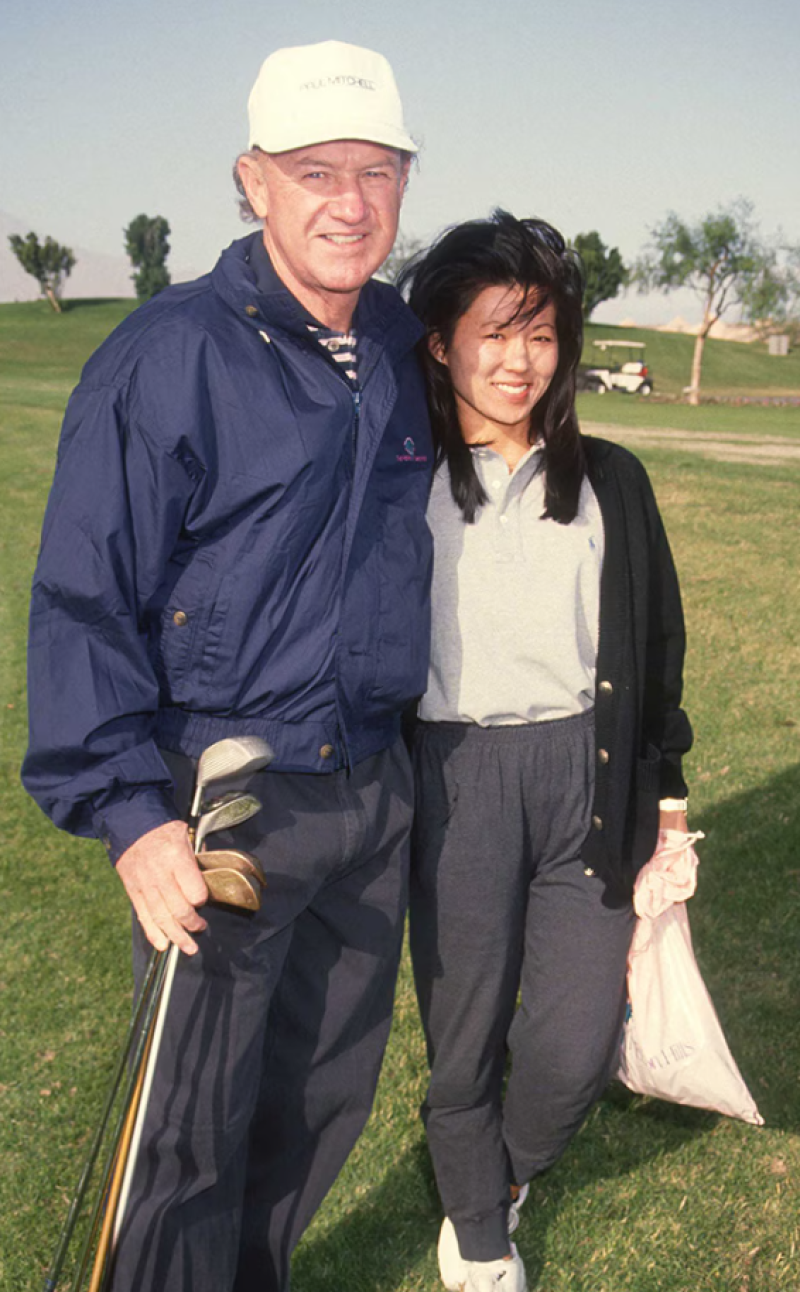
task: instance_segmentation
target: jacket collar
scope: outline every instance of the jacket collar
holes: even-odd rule
[[[264,247],[261,231],[233,242],[222,254],[211,275],[211,283],[214,290],[238,316],[258,331],[277,329],[285,333],[309,341],[308,324],[318,322],[296,299],[277,275]],[[369,350],[375,344],[395,355],[406,353],[424,333],[423,327],[405,304],[395,288],[371,279],[361,291],[353,322],[361,342]]]

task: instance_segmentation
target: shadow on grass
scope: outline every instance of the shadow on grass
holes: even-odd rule
[[[381,1292],[406,1286],[413,1270],[430,1260],[436,1246],[441,1214],[426,1143],[422,1138],[404,1152],[382,1182],[367,1192],[321,1237],[310,1236],[299,1249],[292,1264],[292,1287],[298,1292],[330,1292],[334,1289],[347,1289],[351,1292]]]
[[[619,1223],[619,1212],[625,1208],[625,1177],[647,1176],[646,1168],[652,1162],[658,1171],[666,1156],[677,1154],[712,1131],[719,1120],[718,1115],[659,1101],[642,1099],[615,1082],[596,1106],[562,1159],[550,1170],[533,1181],[524,1212],[524,1223],[517,1237],[531,1287],[537,1286],[545,1264],[548,1229],[558,1222],[560,1213],[580,1195],[580,1208],[587,1228]]]
[[[757,790],[730,798],[703,812],[696,824],[707,836],[699,846],[698,890],[689,907],[695,951],[732,1050],[769,1127],[800,1131],[800,1030],[797,1025],[800,978],[800,765],[792,766]]]
[[[110,298],[74,298],[61,301],[62,312],[71,313],[78,310],[103,306],[124,304],[133,306],[137,302],[132,298],[108,297]]]

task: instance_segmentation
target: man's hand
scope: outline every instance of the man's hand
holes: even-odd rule
[[[116,870],[126,889],[146,936],[154,947],[163,951],[171,941],[188,955],[194,955],[199,947],[190,934],[202,932],[208,925],[196,909],[208,900],[208,891],[190,844],[187,826],[180,822],[170,822],[154,829],[138,839],[118,860]]]

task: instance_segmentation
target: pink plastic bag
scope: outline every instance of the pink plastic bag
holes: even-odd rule
[[[655,854],[636,879],[634,905],[638,918],[629,957],[628,978],[629,1005],[617,1077],[634,1092],[737,1117],[758,1126],[764,1124],[729,1049],[694,956],[685,901],[695,892],[697,860],[693,845],[703,834],[663,831]]]

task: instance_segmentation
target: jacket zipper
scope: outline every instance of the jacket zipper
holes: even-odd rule
[[[349,777],[352,771],[352,762],[340,706],[338,655],[339,651],[338,632],[337,628],[336,667],[336,680],[334,700],[337,724],[337,734],[341,744],[344,761],[344,769]],[[353,473],[351,479],[351,490],[355,475],[355,470],[360,417],[361,393],[359,389],[353,390],[345,379],[341,377],[351,391],[353,406],[353,420],[351,434],[351,465]],[[344,591],[345,571],[342,567],[341,576],[342,595]]]
[[[352,436],[352,462],[355,477],[355,467],[360,420],[361,392],[359,388],[353,391],[354,416]]]

